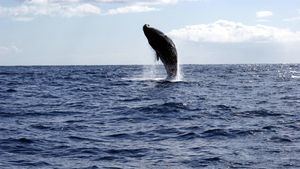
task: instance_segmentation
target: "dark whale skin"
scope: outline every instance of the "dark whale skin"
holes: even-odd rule
[[[175,78],[177,74],[177,66],[178,62],[177,57],[177,51],[175,45],[171,39],[162,32],[152,27],[151,28],[148,24],[144,24],[143,29],[144,33],[147,38],[150,45],[155,51],[156,52],[157,60],[161,60],[164,65],[165,68],[168,76],[168,78]]]

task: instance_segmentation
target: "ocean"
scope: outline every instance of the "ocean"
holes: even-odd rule
[[[165,74],[162,65],[150,66],[132,65],[124,66],[18,66],[0,67],[0,169],[7,169],[110,169],[143,169],[236,168],[274,168],[300,168],[300,64],[262,64],[258,65],[181,65],[181,77],[173,81],[164,80]]]

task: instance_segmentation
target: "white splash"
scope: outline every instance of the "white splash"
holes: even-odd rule
[[[134,77],[124,79],[126,80],[141,81],[163,81],[174,82],[178,82],[183,81],[183,78],[180,64],[177,65],[177,76],[174,78],[170,78],[166,77],[166,72],[164,67],[163,64],[158,61],[152,61],[154,62],[150,65],[143,65],[142,72],[140,75],[134,75]]]
[[[160,69],[160,66],[158,62],[154,61],[152,65],[144,65],[143,68],[143,73],[142,75],[143,79],[155,79],[159,78],[159,79],[163,78],[162,73]]]
[[[291,78],[294,79],[300,79],[300,72],[298,71],[291,70],[290,72],[291,74]]]
[[[175,81],[183,81],[183,72],[181,70],[180,60],[178,58],[177,71],[177,75],[175,79]]]
[[[181,70],[181,66],[179,61],[178,59],[177,70],[177,74],[175,78],[170,78],[166,77],[166,72],[164,67],[160,62],[156,61],[154,61],[152,65],[147,65],[143,66],[143,74],[142,79],[145,80],[163,81],[176,82],[183,81],[182,71]]]

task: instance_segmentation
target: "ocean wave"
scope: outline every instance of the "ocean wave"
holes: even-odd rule
[[[24,167],[32,167],[41,168],[48,167],[52,166],[52,164],[44,161],[39,161],[33,160],[35,161],[27,160],[11,160],[13,161],[9,161],[9,163],[17,166]]]
[[[104,151],[107,153],[107,154],[123,156],[130,157],[134,158],[141,157],[145,156],[149,150],[150,149],[144,148],[133,148],[131,149],[109,149]]]
[[[277,116],[281,116],[284,114],[276,113],[275,113],[271,111],[263,109],[259,109],[261,110],[253,110],[249,111],[237,112],[234,113],[235,116],[250,117],[262,117],[275,116],[273,117]]]
[[[140,107],[134,109],[137,110],[141,112],[150,113],[173,113],[180,112],[180,110],[189,110],[189,108],[186,104],[182,103],[172,102],[168,102],[160,104],[156,104]]]
[[[259,129],[243,129],[245,130],[237,129],[223,129],[217,128],[215,129],[211,129],[207,130],[202,133],[202,137],[206,138],[223,137],[233,138],[238,137],[242,137],[249,136],[253,135],[257,133],[262,133],[263,131]]]
[[[290,143],[293,141],[291,139],[286,136],[285,137],[283,136],[274,136],[270,138],[270,141],[278,143]]]

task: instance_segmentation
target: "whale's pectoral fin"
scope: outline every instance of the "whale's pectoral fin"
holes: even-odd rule
[[[160,56],[158,52],[156,52],[156,60],[159,61]]]

